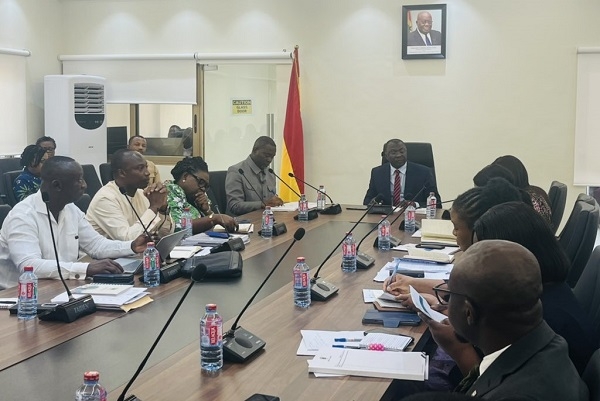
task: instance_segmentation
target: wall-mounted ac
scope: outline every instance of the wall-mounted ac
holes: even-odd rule
[[[44,77],[44,95],[45,135],[53,137],[57,143],[57,154],[72,157],[81,164],[93,164],[98,169],[99,164],[107,162],[107,138],[105,116],[105,79],[101,77],[82,75],[49,75]]]

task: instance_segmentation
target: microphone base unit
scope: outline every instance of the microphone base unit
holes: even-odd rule
[[[319,215],[318,211],[315,209],[309,209],[308,212],[308,219],[309,221],[317,218]],[[298,220],[299,218],[299,216],[297,214],[295,217],[294,215],[294,220]]]
[[[372,266],[375,262],[375,258],[362,252],[358,251],[357,254],[357,268],[360,269],[366,269]]]
[[[211,249],[209,253],[216,253],[226,251],[241,251],[245,249],[245,245],[242,239],[238,237],[230,239],[229,240]]]
[[[287,228],[285,224],[286,223],[274,223],[272,233],[273,236],[278,236],[287,233]],[[260,229],[257,233],[260,237],[261,233],[261,230]]]
[[[398,238],[393,236],[390,236],[390,248],[393,248],[399,246],[401,243],[401,239]],[[378,248],[378,238],[376,238],[373,244],[373,247]]]
[[[318,211],[321,213],[319,214],[328,215],[333,215],[340,214],[342,211],[340,204],[333,204],[331,205],[326,207],[322,210]]]
[[[142,401],[142,400],[134,395],[132,395],[128,397],[123,401]]]
[[[311,280],[311,300],[318,301],[326,301],[330,298],[338,293],[339,288],[331,283],[327,282],[320,278],[315,279],[317,280]]]
[[[266,345],[265,341],[261,339],[257,336],[241,327],[239,327],[234,330],[227,333],[223,336],[223,358],[227,361],[240,363],[244,363],[256,356],[258,352],[262,350]]]
[[[91,295],[86,295],[86,296],[57,305],[53,310],[38,314],[38,318],[43,321],[61,321],[67,323],[73,322],[83,316],[91,314],[96,311],[96,306]]]
[[[369,211],[369,214],[372,214],[387,215],[391,214],[394,208],[390,205],[373,205]]]

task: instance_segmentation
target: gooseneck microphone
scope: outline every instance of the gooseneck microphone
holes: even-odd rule
[[[130,200],[126,190],[124,187],[119,187],[119,191],[124,195],[131,208],[134,213],[144,232],[148,238],[152,238],[152,237],[147,230],[147,228],[144,224],[141,219]]]
[[[68,323],[72,322],[83,316],[90,314],[96,311],[96,305],[91,295],[86,295],[78,299],[74,298],[63,277],[60,265],[50,214],[49,203],[49,196],[47,192],[42,192],[42,198],[46,206],[49,227],[50,229],[55,258],[60,279],[65,289],[68,296],[68,301],[58,305],[54,308],[38,314],[39,320],[52,321],[62,321]]]
[[[378,228],[379,224],[376,224],[372,229],[367,232],[359,242],[356,248],[357,252],[357,268],[365,269],[373,265],[375,261],[375,258],[363,252],[359,251],[360,246],[367,236],[369,236],[374,230]],[[400,216],[402,216],[409,204],[414,202],[414,201],[423,191],[426,187],[425,184],[413,198],[409,201],[403,201],[400,209],[397,216],[390,223],[390,228],[395,223]],[[393,247],[400,245],[401,241],[399,238],[394,237],[390,235],[390,246]],[[394,213],[394,208],[385,215],[383,220],[387,219],[390,215]],[[378,245],[378,237],[372,246],[377,247]]]
[[[266,344],[263,340],[246,330],[238,326],[238,323],[245,312],[268,280],[272,275],[296,242],[301,240],[305,233],[304,228],[298,228],[294,234],[294,238],[292,242],[263,281],[256,291],[244,307],[234,322],[230,330],[223,335],[223,345],[224,359],[231,361],[244,363],[262,349]]]
[[[190,291],[195,282],[201,281],[205,276],[207,269],[206,265],[202,264],[198,264],[192,272],[192,280],[168,319],[164,326],[136,371],[118,398],[118,401],[123,401],[128,390],[139,375],[159,342],[166,331],[177,312]],[[142,400],[131,394],[125,401],[140,401]]]
[[[311,299],[318,301],[325,301],[338,292],[339,288],[332,284],[324,281],[319,276],[319,272],[343,242],[346,237],[345,234],[337,245],[336,245],[319,266],[311,280]],[[351,228],[348,232],[352,232],[357,226],[366,216],[382,195],[378,194],[375,198],[372,199],[367,209],[356,223]]]
[[[318,193],[322,193],[324,195],[331,201],[331,205],[319,212],[322,214],[328,215],[332,215],[341,213],[342,209],[339,204],[335,204],[331,197],[325,192],[308,183],[297,177],[291,172],[287,174],[289,177],[294,178],[313,189],[315,189]]]
[[[298,196],[298,198],[301,198],[301,195],[295,190],[286,182],[279,176],[276,174],[272,168],[269,168],[268,171],[272,174],[282,183],[290,189],[294,194]]]

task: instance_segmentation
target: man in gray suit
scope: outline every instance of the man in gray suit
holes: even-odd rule
[[[418,28],[409,33],[407,37],[407,46],[433,46],[442,44],[441,33],[438,31],[432,30],[432,17],[430,13],[426,11],[423,11],[418,14],[416,23]]]
[[[540,297],[542,289],[540,268],[534,255],[521,245],[503,240],[485,240],[472,245],[463,255],[452,271],[447,289],[437,290],[438,294],[448,300],[448,317],[459,339],[465,339],[480,349],[484,355],[477,373],[471,372],[468,377],[477,379],[470,385],[463,383],[467,395],[486,399],[497,399],[518,395],[529,400],[549,401],[558,400],[584,401],[589,399],[588,390],[569,358],[567,344],[563,338],[554,333],[543,319]]]

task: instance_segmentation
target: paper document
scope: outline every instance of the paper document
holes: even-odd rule
[[[247,234],[231,234],[230,238],[224,238],[212,237],[204,233],[200,233],[182,240],[182,246],[192,246],[196,245],[205,246],[216,246],[228,241],[230,239],[238,237],[242,239],[245,244],[249,243],[250,239]]]
[[[336,343],[335,339],[345,338],[346,339],[358,339],[362,340],[364,337],[364,331],[330,331],[308,330],[301,330],[302,338],[300,345],[297,351],[297,355],[315,355],[320,348],[330,348]]]
[[[148,294],[147,289],[143,287],[133,287],[117,295],[91,295],[95,303],[98,307],[120,307],[126,304],[132,303]],[[56,303],[63,303],[68,301],[68,296],[66,292],[64,292],[51,299],[51,302]],[[84,297],[84,294],[72,294],[76,298]]]
[[[427,261],[432,261],[440,263],[451,263],[454,259],[453,253],[449,254],[445,252],[441,252],[444,250],[436,250],[420,248],[408,248],[408,255],[403,256],[406,259],[420,260]],[[451,248],[456,251],[459,248]]]
[[[94,283],[90,283],[71,289],[72,294],[79,294],[102,295],[110,295],[115,296],[120,294],[124,292],[133,287],[133,285],[123,284],[114,284]]]
[[[275,207],[271,207],[272,212],[293,212],[298,210],[298,202],[288,202],[284,204],[285,205]],[[308,207],[309,209],[313,209],[317,207],[317,203],[315,202],[308,202]]]
[[[400,335],[381,333],[373,333],[369,332],[363,339],[359,344],[362,345],[367,346],[370,344],[381,344],[387,349],[399,351],[404,351],[406,348],[413,340],[411,337]]]
[[[168,256],[172,259],[187,259],[191,257],[203,249],[201,246],[175,246]]]
[[[411,286],[409,286],[410,293],[412,301],[416,308],[424,314],[434,320],[440,322],[448,318],[443,314],[432,309],[426,300]]]

